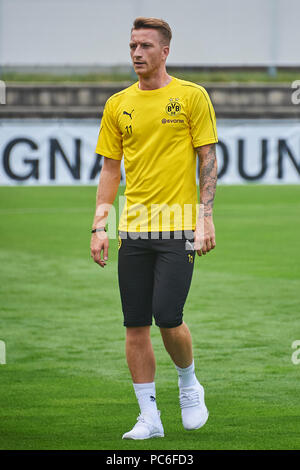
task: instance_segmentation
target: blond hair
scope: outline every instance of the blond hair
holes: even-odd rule
[[[170,27],[168,23],[161,19],[150,17],[139,17],[134,20],[134,22],[131,31],[144,28],[155,29],[159,31],[164,41],[162,41],[168,45],[169,45],[172,37],[172,32]]]

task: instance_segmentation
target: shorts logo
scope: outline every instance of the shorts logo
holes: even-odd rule
[[[165,110],[168,115],[173,116],[178,115],[181,111],[181,105],[179,102],[179,98],[170,98],[169,100],[170,102],[166,105]]]
[[[118,236],[118,251],[121,247],[122,243],[122,238],[121,240],[120,236]]]
[[[193,256],[189,254],[188,255],[188,259],[189,263],[193,263]]]
[[[194,252],[194,245],[191,241],[187,240],[186,239],[185,248],[187,250],[193,250]]]

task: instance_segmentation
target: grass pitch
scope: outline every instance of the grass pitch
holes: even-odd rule
[[[163,348],[158,329],[153,325],[152,335],[157,361],[157,399],[165,430],[165,438],[145,441],[121,441],[122,434],[134,425],[138,410],[125,359],[121,306],[117,283],[117,241],[111,240],[108,266],[103,270],[91,260],[89,251],[90,233],[94,210],[96,187],[0,187],[1,240],[0,251],[1,274],[0,337],[6,344],[7,364],[0,366],[0,449],[169,449],[300,449],[300,413],[299,390],[300,366],[292,363],[292,342],[300,339],[299,307],[300,277],[300,186],[239,186],[218,186],[215,207],[216,249],[204,257],[197,257],[191,289],[185,308],[184,317],[192,332],[197,376],[204,386],[210,417],[204,428],[193,432],[184,432],[180,419],[176,372]]]

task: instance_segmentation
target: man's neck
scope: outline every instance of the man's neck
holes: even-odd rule
[[[169,84],[172,79],[172,77],[168,75],[166,71],[164,70],[163,72],[151,77],[145,77],[139,76],[139,88],[142,90],[153,90],[161,88]]]

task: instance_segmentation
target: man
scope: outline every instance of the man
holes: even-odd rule
[[[171,77],[165,69],[172,34],[169,25],[162,20],[151,18],[136,18],[131,32],[130,51],[134,69],[140,79],[137,83],[109,98],[106,103],[100,129],[96,152],[104,157],[97,195],[97,208],[109,208],[115,199],[120,181],[120,165],[123,154],[126,174],[126,203],[119,224],[119,252],[118,265],[119,285],[126,332],[126,356],[140,410],[140,414],[134,428],[123,435],[123,439],[144,439],[164,436],[164,430],[156,403],[155,380],[155,360],[150,337],[150,330],[153,315],[156,324],[160,329],[164,345],[177,369],[182,422],[185,429],[191,430],[201,428],[208,419],[208,411],[205,405],[203,388],[196,378],[193,356],[191,334],[183,319],[183,309],[192,278],[195,250],[201,257],[215,247],[215,233],[212,214],[217,177],[215,145],[217,137],[214,111],[206,91],[198,85]],[[108,210],[96,211],[91,242],[91,256],[103,268],[108,258],[109,241],[105,229]],[[197,216],[196,154],[199,158],[200,176],[200,209]]]

